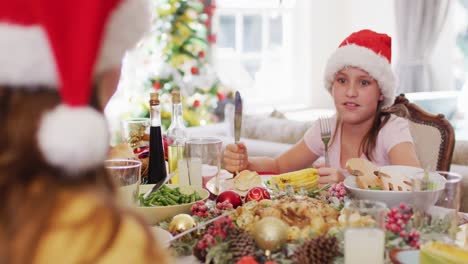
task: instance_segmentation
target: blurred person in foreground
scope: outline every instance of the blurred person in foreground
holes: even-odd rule
[[[95,109],[102,109],[114,90],[119,76],[121,59],[126,49],[131,48],[147,29],[150,21],[147,4],[145,0],[86,0],[74,1],[52,0],[0,1],[0,146],[0,263],[170,263],[166,251],[156,241],[148,226],[137,216],[115,202],[116,190],[102,165],[109,146],[107,125],[103,113]],[[90,107],[90,101],[95,101],[95,108]]]

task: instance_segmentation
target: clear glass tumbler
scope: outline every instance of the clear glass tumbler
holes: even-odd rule
[[[137,205],[138,201],[139,190],[139,186],[141,181],[141,167],[142,163],[137,160],[114,159],[112,160],[105,160],[105,167],[107,172],[110,176],[116,183],[118,187],[118,192],[119,200],[128,205]]]
[[[135,148],[142,144],[142,142],[147,142],[143,144],[145,145],[149,144],[148,143],[149,139],[145,138],[145,135],[149,135],[150,121],[148,118],[129,118],[121,121],[121,127],[122,141],[128,143],[131,148]]]
[[[458,229],[458,225],[461,190],[461,175],[453,172],[441,171],[435,171],[431,172],[425,171],[413,176],[412,184],[413,208],[413,218],[414,224],[418,229],[422,230],[421,239],[422,243],[432,240],[445,240],[448,242],[454,242]],[[439,232],[432,232],[429,230],[437,230]]]
[[[205,187],[207,182],[215,176],[217,180],[220,171],[222,154],[222,142],[220,139],[212,137],[205,137],[203,138],[194,138],[190,139],[185,142],[185,155],[187,166],[189,184],[191,185]],[[179,172],[180,174],[180,167]]]

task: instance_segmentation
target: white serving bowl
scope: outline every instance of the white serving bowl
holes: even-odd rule
[[[136,211],[145,218],[145,219],[149,224],[154,225],[162,221],[173,217],[178,214],[184,213],[191,214],[191,208],[194,203],[189,203],[177,205],[159,206],[148,207],[140,206],[136,206]],[[181,192],[185,194],[190,194],[194,192],[192,191],[197,191],[201,197],[203,201],[209,198],[209,192],[201,187],[189,186],[182,186],[167,184],[168,187],[172,188],[179,187]],[[152,184],[148,184],[146,185],[140,185],[139,191],[141,195],[141,193],[145,193],[155,185]]]
[[[446,179],[444,177],[436,173],[430,173],[429,178],[435,185],[435,189],[431,191],[422,191],[416,192],[414,198],[411,191],[392,191],[376,190],[362,189],[358,187],[355,176],[347,176],[343,183],[353,199],[379,201],[385,203],[390,208],[397,206],[403,202],[407,204],[418,203],[418,207],[422,209],[426,209],[435,204],[444,188]],[[422,176],[423,169],[409,166],[385,166],[380,167],[380,171],[390,175],[397,173],[403,174],[408,177],[409,181],[414,177],[418,177]]]
[[[171,240],[173,236],[172,235],[170,232],[162,228],[157,226],[152,226],[154,227],[151,227],[153,234],[155,237],[155,238],[163,247],[168,248],[170,245],[169,241]]]

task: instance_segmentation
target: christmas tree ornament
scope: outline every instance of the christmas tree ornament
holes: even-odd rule
[[[249,256],[244,256],[237,261],[238,262],[234,262],[232,263],[241,264],[259,264],[259,263],[255,258],[254,256],[248,255]]]
[[[216,200],[216,203],[221,203],[225,201],[226,201],[232,204],[233,206],[233,208],[238,208],[237,207],[242,205],[243,203],[241,196],[237,193],[233,191],[225,191],[218,195],[218,196]]]
[[[170,223],[169,224],[169,228],[168,228],[171,233],[178,233],[183,232],[191,228],[195,227],[196,223],[193,217],[187,214],[179,214],[175,216],[174,216]]]
[[[293,259],[294,263],[315,264],[322,264],[332,263],[334,258],[338,255],[338,242],[336,237],[323,235],[315,238],[311,240],[306,241],[295,250],[293,255]]]
[[[271,199],[270,195],[267,189],[263,187],[252,187],[248,192],[245,197],[245,202],[254,201],[260,201],[264,199]]]
[[[275,252],[281,249],[287,240],[288,230],[288,225],[284,223],[281,219],[273,217],[265,217],[257,222],[254,227],[252,234],[256,242],[257,246],[266,251],[265,254],[269,257],[271,253]]]

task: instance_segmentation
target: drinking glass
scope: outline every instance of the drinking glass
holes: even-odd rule
[[[414,224],[417,228],[422,230],[421,239],[422,243],[432,240],[444,240],[448,242],[454,242],[458,228],[458,224],[461,190],[461,175],[457,173],[444,171],[439,171],[431,172],[425,171],[413,176],[412,183],[413,208],[414,218]],[[430,231],[425,234],[424,230],[431,230],[436,228],[439,233]]]
[[[141,179],[141,162],[137,160],[114,159],[112,160],[105,160],[105,167],[109,175],[118,186],[118,196],[120,201],[128,205],[135,205],[138,203],[139,187]]]
[[[125,119],[121,121],[122,129],[122,140],[128,144],[131,148],[135,148],[143,141],[148,141],[148,139],[145,139],[145,134],[149,135],[150,122],[149,118],[128,118],[130,119]],[[145,143],[146,145],[149,143]]]
[[[205,137],[203,138],[193,138],[186,141],[185,146],[185,155],[187,167],[189,185],[199,186],[205,188],[208,181],[214,177],[217,179],[220,171],[222,151],[222,142],[220,139],[212,137]],[[178,181],[181,181],[180,177]],[[216,186],[220,186],[217,183]]]
[[[344,247],[345,253],[345,264],[376,263],[374,264],[384,263],[385,249],[385,235],[384,226],[385,216],[387,208],[385,204],[380,202],[367,200],[352,200],[345,204],[343,212],[345,219]]]

